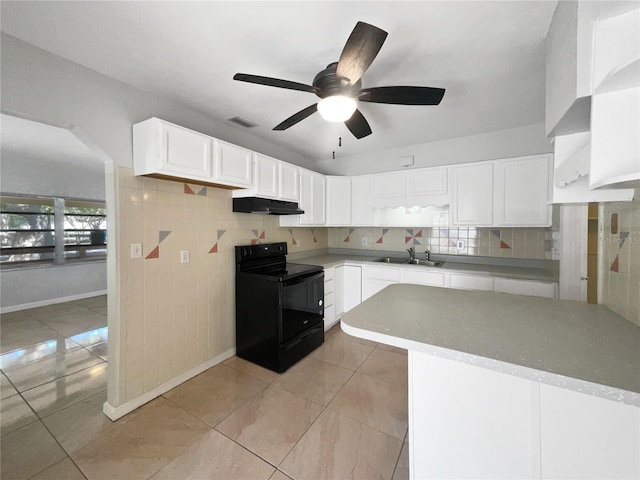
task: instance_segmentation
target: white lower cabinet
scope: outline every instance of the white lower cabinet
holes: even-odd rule
[[[549,385],[540,384],[541,479],[640,479],[640,408],[601,398]]]
[[[558,298],[557,282],[548,282],[500,277],[479,274],[451,272],[434,267],[433,268],[409,265],[403,266],[371,265],[356,266],[347,264],[325,269],[325,326],[336,323],[342,315],[391,284],[402,283],[470,290],[493,291],[505,293],[552,298]],[[330,313],[335,320],[327,320]],[[334,307],[327,314],[327,308]]]
[[[324,268],[324,328],[325,331],[332,327],[338,320],[336,313],[336,281],[335,277],[336,267]]]
[[[640,479],[640,408],[615,401],[546,384],[474,365],[415,351],[409,351],[409,420],[410,478],[423,479],[488,479]]]
[[[350,265],[341,265],[336,268],[336,316],[339,317],[361,303],[362,299],[362,267]]]
[[[387,286],[393,284],[400,282],[401,273],[401,269],[396,267],[383,267],[365,266],[363,267],[362,282],[362,301],[367,299]]]
[[[544,282],[496,277],[494,280],[494,291],[499,292],[513,294],[551,298],[557,298],[557,284],[553,282]]]

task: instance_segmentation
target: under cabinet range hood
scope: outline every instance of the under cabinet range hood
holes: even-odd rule
[[[301,209],[299,208],[298,203],[257,197],[246,197],[242,198],[233,198],[233,212],[242,213],[266,214],[273,215],[298,215],[306,213]]]

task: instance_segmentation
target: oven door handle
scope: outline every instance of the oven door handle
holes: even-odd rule
[[[283,284],[286,287],[295,285],[306,282],[324,278],[324,271],[315,273],[303,275],[284,281]]]

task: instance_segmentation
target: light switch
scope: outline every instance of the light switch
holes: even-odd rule
[[[142,244],[140,243],[133,243],[131,244],[130,245],[130,257],[133,259],[142,257]]]

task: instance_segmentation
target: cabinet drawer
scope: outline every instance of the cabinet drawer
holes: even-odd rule
[[[327,330],[337,322],[337,320],[335,314],[335,307],[336,306],[332,305],[330,306],[325,308],[324,321],[324,328],[325,332]]]
[[[454,274],[450,274],[450,287],[453,288],[475,290],[493,291],[494,287],[494,278],[474,275]]]
[[[325,280],[324,285],[324,290],[325,294],[335,292],[335,280],[331,279],[329,280]]]
[[[325,292],[324,300],[325,304],[325,309],[330,306],[336,305],[335,304],[335,293],[333,292],[327,293]]]
[[[335,269],[333,266],[332,268],[326,269],[324,269],[324,275],[325,273],[324,279],[325,277],[325,282],[328,280],[333,280],[335,277]]]
[[[556,298],[556,284],[551,282],[542,282],[503,278],[495,278],[494,285],[496,292],[500,292],[514,294],[552,298]]]
[[[411,268],[403,271],[402,276],[403,283],[439,286],[445,286],[445,274],[441,272],[427,271],[422,271]]]
[[[400,280],[400,268],[378,267],[366,267],[365,274],[367,280],[386,280],[390,281],[399,282]]]

